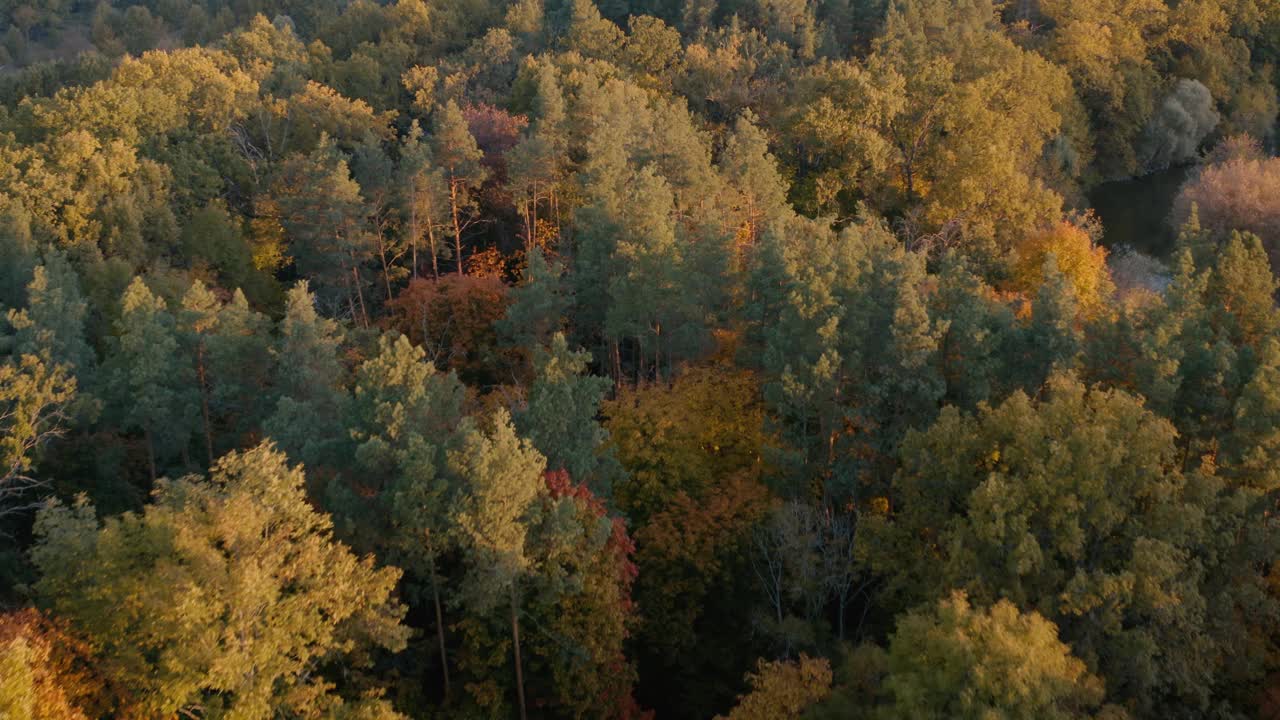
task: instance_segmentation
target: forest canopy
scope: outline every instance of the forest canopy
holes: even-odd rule
[[[1280,713],[1280,182],[1280,2],[1255,0],[0,0],[0,719],[368,720],[478,718],[1242,720]],[[1136,237],[1091,206],[1126,184],[1174,180],[1168,200],[1121,210],[1160,216]]]

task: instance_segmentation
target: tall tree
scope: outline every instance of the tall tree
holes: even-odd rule
[[[1049,381],[1044,398],[1036,403],[1020,392],[969,417],[949,407],[928,431],[912,433],[901,448],[902,468],[893,481],[892,513],[863,517],[864,557],[889,580],[883,598],[897,608],[940,599],[953,588],[964,589],[976,603],[991,603],[1003,597],[1056,623],[1075,653],[1106,681],[1109,697],[1141,714],[1201,714],[1238,683],[1256,682],[1261,665],[1236,666],[1237,658],[1255,651],[1248,619],[1206,613],[1206,608],[1258,601],[1258,616],[1271,617],[1274,600],[1260,593],[1259,561],[1267,566],[1277,549],[1247,528],[1264,521],[1258,491],[1228,484],[1205,469],[1185,474],[1178,469],[1174,427],[1145,408],[1141,398],[1114,391],[1087,388],[1072,376],[1059,375]]]
[[[83,382],[91,379],[96,363],[96,356],[85,336],[88,304],[82,292],[79,278],[63,253],[52,249],[46,255],[42,264],[34,267],[32,280],[27,284],[27,304],[23,310],[9,310],[8,320],[15,333],[12,350],[15,355],[30,354],[38,355],[53,363],[64,365]]]
[[[68,407],[75,397],[77,382],[63,366],[48,364],[47,360],[34,355],[24,355],[0,364],[0,518],[21,509],[28,493],[45,485],[45,481],[32,473],[46,446],[65,432],[70,420]]]
[[[369,652],[380,647],[394,652],[404,648],[408,631],[399,623],[406,609],[391,597],[400,572],[375,566],[371,557],[359,558],[333,539],[331,520],[315,511],[305,496],[303,473],[269,443],[243,453],[231,453],[220,460],[207,479],[197,476],[158,483],[153,501],[140,513],[100,519],[83,499],[71,507],[55,503],[40,512],[36,528],[38,542],[32,557],[42,574],[37,590],[40,600],[99,647],[101,672],[128,691],[126,711],[164,716],[213,711],[244,717],[268,717],[276,714],[325,715],[346,704],[395,718],[375,693],[365,693],[356,675],[371,662]],[[324,669],[333,659],[343,659],[345,679],[338,687]]]
[[[535,377],[528,391],[527,408],[515,416],[517,427],[545,457],[550,471],[565,470],[574,478],[590,487],[596,495],[608,496],[621,469],[607,445],[608,433],[599,423],[600,405],[612,383],[606,378],[591,375],[588,371],[589,352],[570,350],[564,335],[556,332],[548,347],[534,350]]]
[[[140,430],[144,435],[150,479],[158,478],[158,462],[172,458],[175,453],[184,452],[197,423],[195,408],[199,407],[199,394],[192,367],[182,359],[175,317],[169,312],[163,300],[152,293],[141,277],[135,277],[121,298],[121,314],[116,323],[112,346],[105,363],[103,394],[110,399],[124,428]]]
[[[450,218],[454,240],[454,257],[459,275],[466,274],[462,247],[463,233],[479,220],[477,201],[478,190],[487,178],[487,171],[481,163],[483,155],[458,104],[451,100],[435,112],[431,139],[434,159],[443,171],[448,193]]]
[[[417,279],[422,266],[418,253],[419,244],[425,238],[431,262],[432,276],[438,280],[440,276],[439,264],[440,258],[447,258],[448,248],[442,244],[444,230],[449,223],[449,188],[443,169],[434,164],[431,144],[425,136],[416,120],[402,142],[399,170],[400,176],[402,226],[410,245],[411,278]]]
[[[303,461],[309,466],[334,464],[344,440],[340,419],[347,399],[345,388],[346,370],[340,361],[341,329],[337,323],[318,314],[315,299],[304,280],[287,293],[285,314],[279,325],[274,351],[273,391],[275,406],[263,427],[292,457]]]
[[[346,159],[331,140],[324,139],[310,155],[293,155],[280,165],[274,188],[274,198],[281,211],[281,221],[291,240],[291,252],[300,275],[314,281],[319,295],[331,310],[336,310],[339,303],[345,301],[350,317],[355,321],[368,325],[368,310],[365,304],[363,266],[369,261],[373,247],[366,222],[367,207],[358,184],[352,179]]]
[[[520,643],[520,583],[530,564],[526,543],[531,513],[539,496],[547,491],[541,477],[547,462],[529,442],[518,437],[505,410],[498,410],[491,419],[492,428],[486,431],[474,426],[465,430],[459,448],[448,455],[449,468],[461,484],[452,513],[469,565],[465,591],[480,612],[508,602],[519,715],[522,720],[527,717]]]

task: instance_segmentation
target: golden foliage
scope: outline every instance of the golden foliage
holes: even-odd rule
[[[1064,221],[1048,229],[1030,235],[1019,246],[1012,279],[1013,289],[1032,297],[1044,281],[1044,263],[1050,254],[1054,255],[1058,269],[1071,284],[1083,313],[1088,316],[1094,316],[1102,310],[1104,302],[1112,289],[1112,284],[1107,267],[1107,250],[1096,244],[1083,228]]]

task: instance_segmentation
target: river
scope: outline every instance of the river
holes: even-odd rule
[[[1169,223],[1169,215],[1174,201],[1184,181],[1194,166],[1181,166],[1132,179],[1103,183],[1090,192],[1088,198],[1103,224],[1104,233],[1102,243],[1110,249],[1125,245],[1141,253],[1163,260],[1171,254],[1176,238],[1176,233]]]

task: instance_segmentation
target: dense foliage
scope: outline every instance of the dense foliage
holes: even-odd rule
[[[1248,718],[1274,715],[1280,671],[1280,281],[1280,160],[1274,157],[1280,97],[1280,2],[1250,0],[0,0],[0,718],[743,718]],[[1174,251],[1160,258],[1110,246],[1087,198],[1100,184],[1172,169],[1187,175],[1168,216]]]

